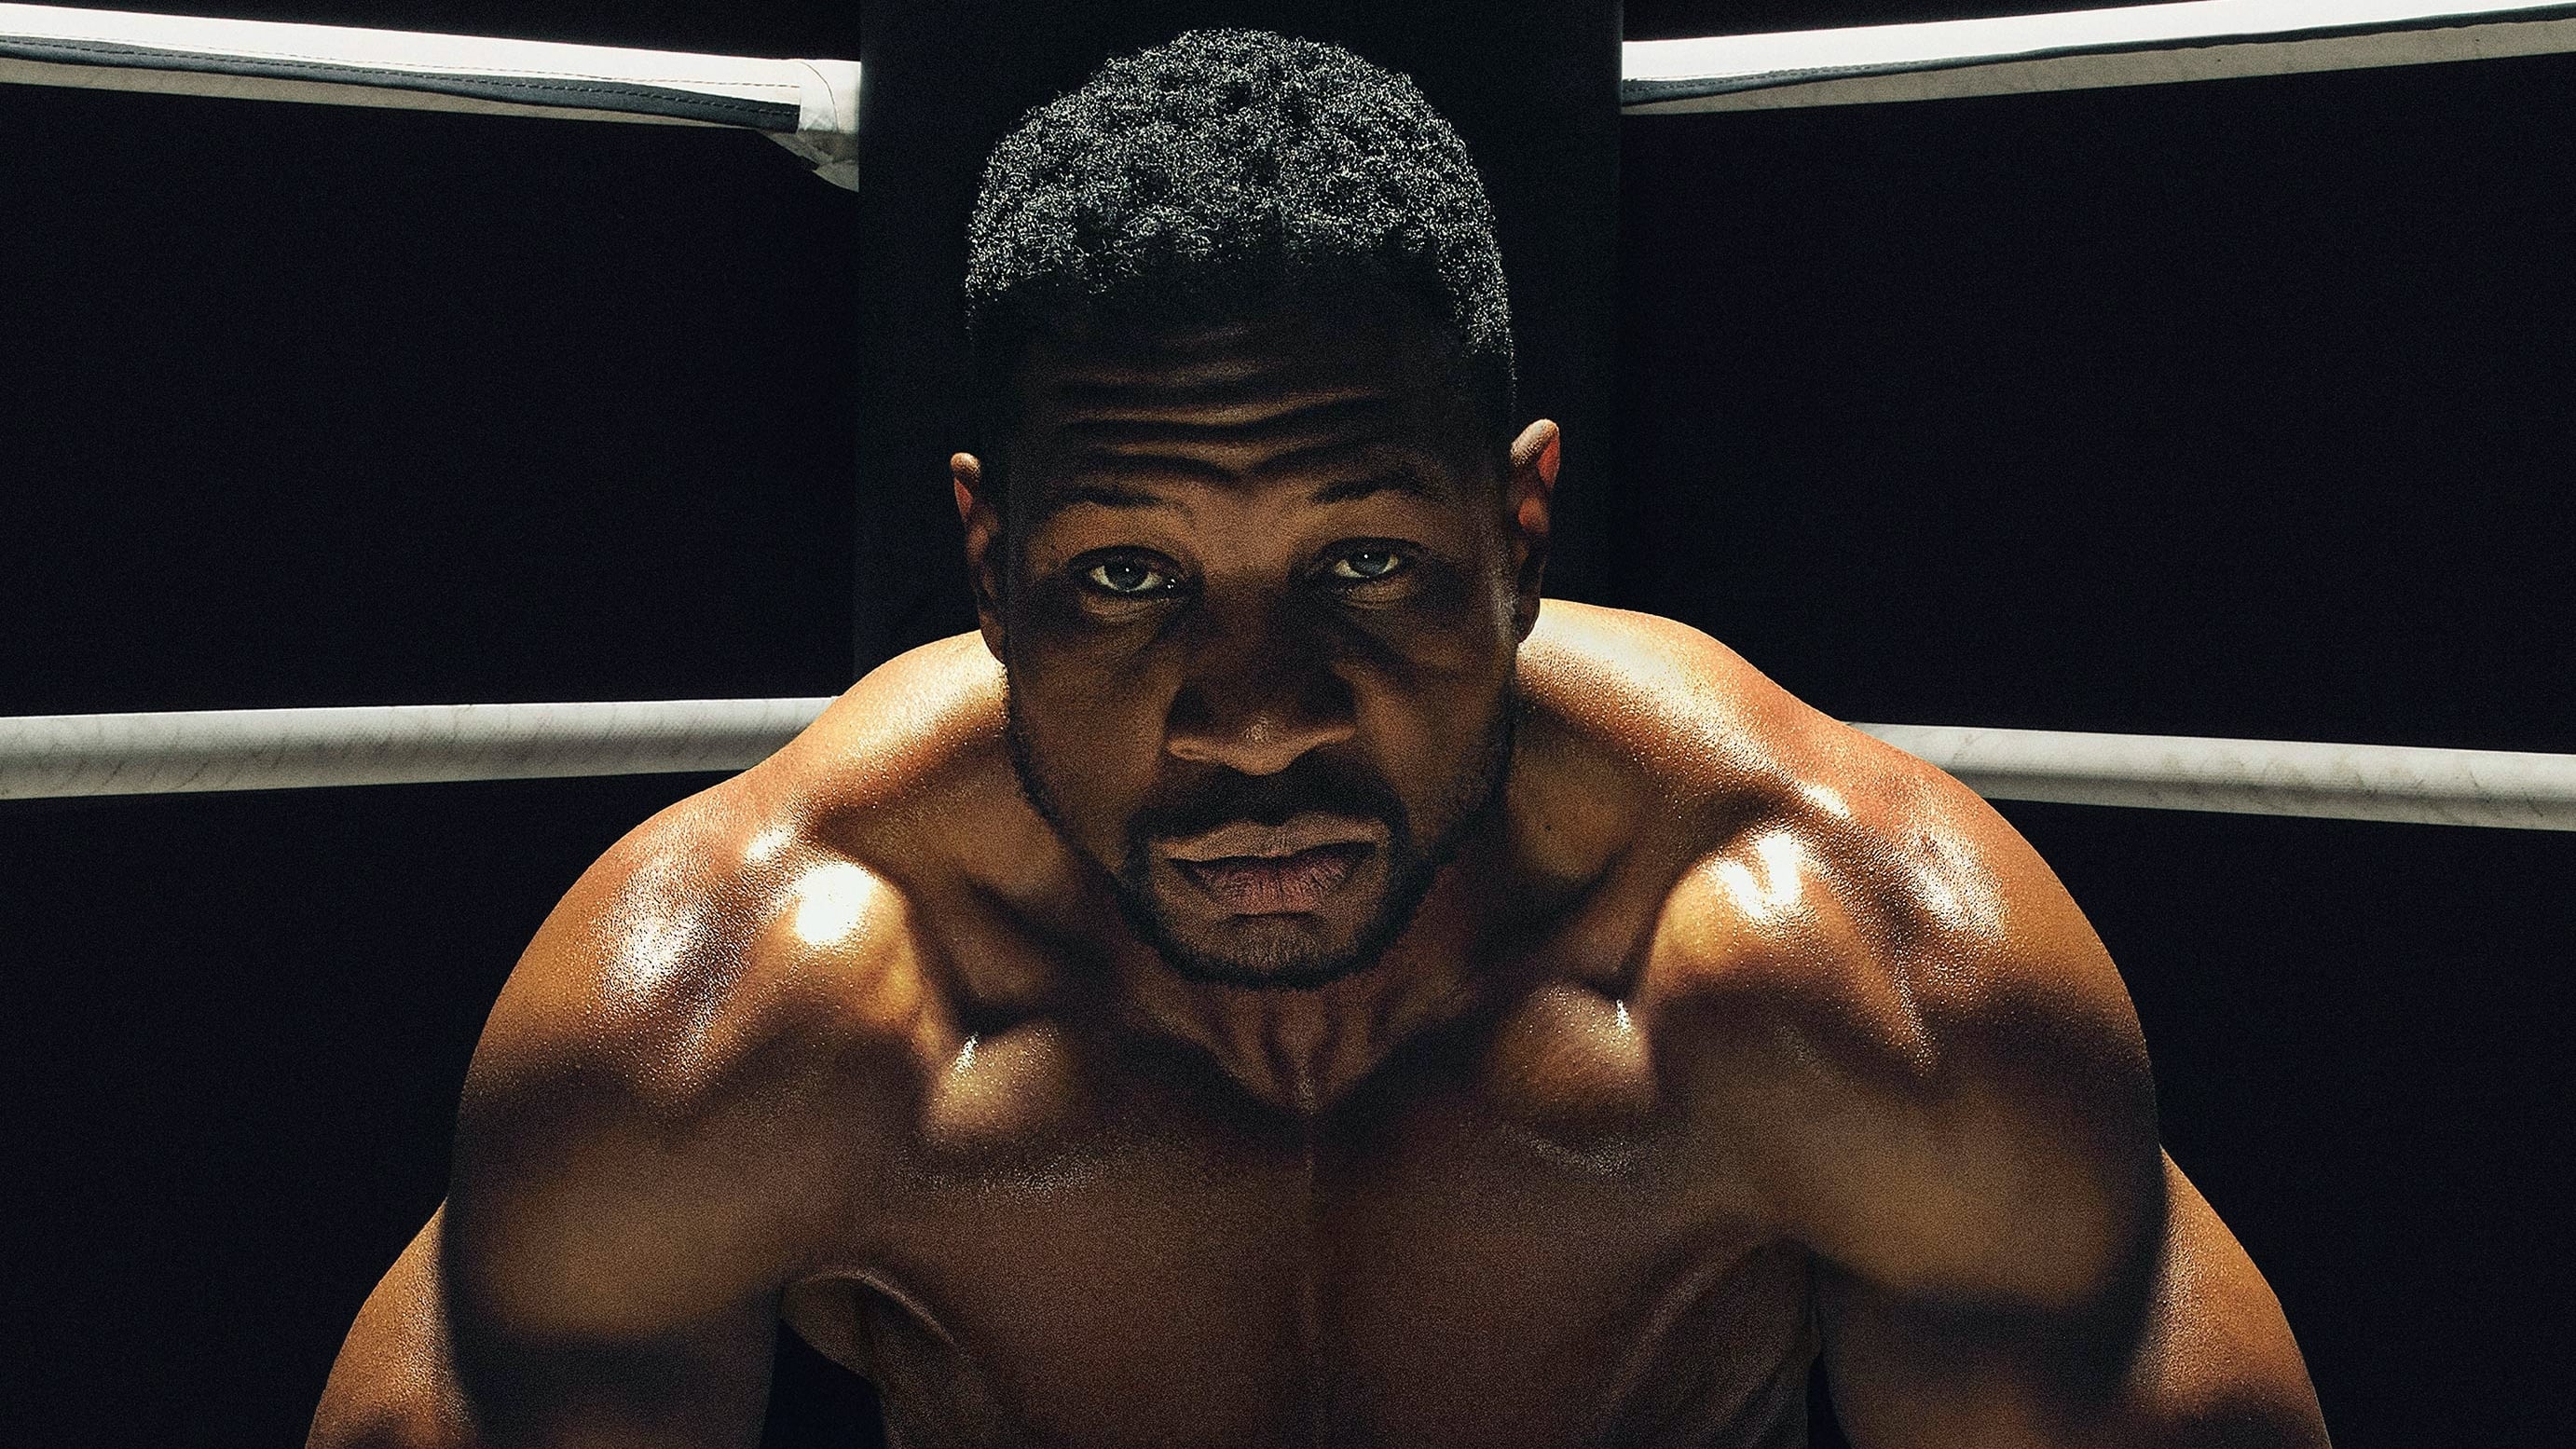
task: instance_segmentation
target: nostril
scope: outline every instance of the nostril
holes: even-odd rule
[[[1262,648],[1234,647],[1202,653],[1195,662],[1200,666],[1175,694],[1166,719],[1167,752],[1190,762],[1218,764],[1249,774],[1274,774],[1311,750],[1349,738],[1356,730],[1356,702],[1348,683],[1328,661],[1274,631],[1262,633]]]
[[[1247,775],[1276,774],[1311,751],[1347,739],[1354,729],[1350,720],[1321,718],[1289,719],[1272,714],[1253,713],[1226,720],[1207,718],[1188,723],[1177,717],[1167,732],[1166,749],[1172,755],[1187,762],[1220,765]]]

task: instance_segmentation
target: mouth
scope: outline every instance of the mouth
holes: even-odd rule
[[[1163,852],[1175,869],[1222,908],[1236,915],[1290,914],[1314,910],[1345,884],[1384,841],[1386,830],[1381,823],[1305,811],[1276,827],[1241,821],[1172,843]]]
[[[1240,915],[1299,914],[1316,909],[1355,873],[1375,847],[1365,842],[1340,842],[1315,846],[1281,855],[1222,856],[1203,859],[1172,858],[1176,868],[1229,913]]]

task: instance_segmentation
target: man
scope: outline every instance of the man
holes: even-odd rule
[[[2134,1014],[2101,943],[2029,847],[1955,781],[1806,709],[1715,642],[1669,621],[1539,600],[1560,439],[1545,420],[1512,431],[1510,330],[1489,212],[1464,147],[1408,82],[1332,48],[1248,32],[1199,32],[1107,68],[1001,143],[978,204],[967,287],[983,453],[951,460],[982,629],[879,668],[778,757],[653,819],[588,872],[542,929],[497,1004],[466,1086],[450,1196],[359,1314],[314,1426],[315,1445],[745,1445],[756,1439],[779,1322],[879,1385],[899,1445],[1799,1445],[1806,1377],[1821,1354],[1846,1433],[1861,1446],[2323,1445],[2316,1401],[2277,1302],[2227,1230],[2158,1147],[2152,1085]]]

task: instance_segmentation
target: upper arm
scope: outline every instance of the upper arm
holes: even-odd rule
[[[2319,1449],[2327,1443],[2319,1405],[2281,1307],[2260,1273],[2208,1204],[2169,1159],[2163,1159],[2154,1212],[2133,1268],[2073,1310],[2039,1311],[1901,1293],[1828,1264],[1819,1269],[1817,1305],[1836,1414],[1849,1440],[1863,1449],[1931,1449],[1964,1443],[2054,1449],[2064,1446],[2168,1446],[2172,1449]]]
[[[363,1305],[331,1372],[307,1442],[316,1449],[462,1449],[506,1445],[698,1446],[748,1444],[759,1428],[775,1322],[766,1312],[717,1313],[698,1320],[582,1336],[528,1334],[457,1291],[456,1254],[443,1207],[404,1251]]]
[[[1854,784],[1824,807],[1751,830],[1693,871],[1658,929],[1656,966],[1675,1005],[1694,1014],[1698,1086],[1719,1106],[1738,1175],[1773,1228],[1817,1258],[1819,1319],[1839,1413],[1858,1446],[2323,1443],[2311,1390],[2277,1305],[2242,1251],[2158,1148],[2153,1086],[2135,1013],[2106,951],[2048,868],[1998,816],[1946,777],[1857,743],[1827,776]]]
[[[447,1202],[360,1316],[315,1426],[315,1443],[746,1445],[758,1434],[780,1293],[848,1221],[849,1193],[903,1077],[900,1064],[932,1021],[908,955],[909,925],[899,894],[849,861],[775,847],[748,866],[726,831],[673,831],[666,823],[622,844],[581,880],[539,933],[495,1006],[466,1081]],[[458,1425],[405,1438],[325,1435],[326,1425],[404,1421],[367,1405],[424,1402],[419,1366],[453,1390]]]

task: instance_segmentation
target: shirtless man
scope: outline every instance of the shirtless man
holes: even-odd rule
[[[1712,639],[1657,618],[1539,600],[1560,439],[1546,420],[1511,431],[1509,328],[1488,210],[1465,149],[1407,82],[1328,47],[1218,31],[1114,63],[997,148],[978,204],[968,289],[986,452],[952,460],[982,629],[884,665],[773,760],[656,816],[589,870],[543,927],[496,1005],[466,1085],[449,1197],[360,1311],[313,1427],[313,1445],[741,1446],[756,1442],[780,1322],[878,1385],[900,1446],[1788,1446],[1806,1442],[1804,1382],[1821,1354],[1846,1433],[1864,1449],[2325,1444],[2315,1396],[2275,1298],[2219,1219],[2159,1148],[2148,1060],[2114,965],[2050,871],[1986,805],[1942,774],[1805,708]]]

